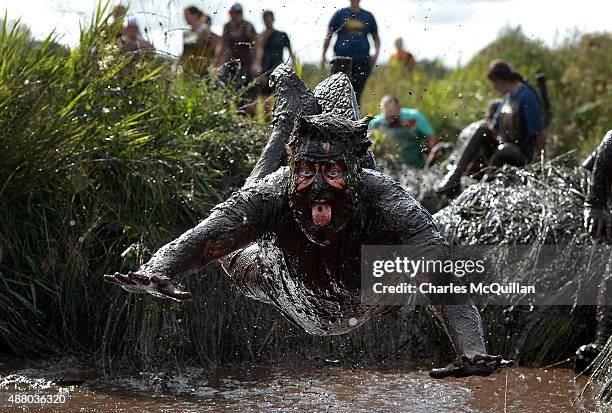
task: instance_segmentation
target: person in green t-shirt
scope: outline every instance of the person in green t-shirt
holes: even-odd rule
[[[423,140],[430,150],[437,143],[438,139],[433,128],[422,113],[415,109],[409,108],[401,108],[399,101],[395,96],[388,95],[383,97],[380,104],[381,114],[376,116],[369,124],[370,130],[378,130],[384,135],[389,138],[389,142],[401,159],[407,166],[415,168],[423,168],[425,164],[425,158],[423,152]]]

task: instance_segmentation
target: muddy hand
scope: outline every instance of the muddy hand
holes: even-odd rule
[[[117,272],[112,275],[103,275],[106,282],[117,284],[129,292],[136,293],[149,293],[158,297],[169,298],[179,301],[187,300],[191,298],[191,293],[179,290],[173,283],[170,278],[161,276],[154,275],[149,277],[136,272],[131,271],[126,275]]]
[[[430,377],[438,379],[450,376],[455,377],[465,377],[474,375],[487,376],[498,371],[502,368],[511,367],[515,363],[511,360],[505,360],[500,356],[493,356],[485,354],[470,356],[462,356],[443,368],[438,368],[430,370]]]

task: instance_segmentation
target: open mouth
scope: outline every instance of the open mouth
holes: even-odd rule
[[[329,225],[331,221],[332,217],[332,205],[330,201],[322,199],[318,199],[316,200],[312,200],[311,203],[312,221],[319,227],[325,227]]]

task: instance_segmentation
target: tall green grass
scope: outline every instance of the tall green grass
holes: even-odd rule
[[[211,206],[223,200],[229,191],[241,183],[253,163],[266,136],[266,127],[241,115],[235,90],[212,80],[173,79],[169,65],[152,56],[122,54],[112,45],[117,27],[108,23],[103,5],[95,13],[90,27],[83,28],[79,45],[67,54],[56,50],[53,35],[38,43],[17,25],[4,21],[0,34],[0,314],[0,347],[18,352],[50,348],[91,349],[126,337],[123,329],[117,339],[119,326],[113,324],[115,314],[123,325],[149,301],[130,297],[102,282],[104,272],[133,269],[153,251],[205,217]],[[163,303],[159,309],[172,308]]]

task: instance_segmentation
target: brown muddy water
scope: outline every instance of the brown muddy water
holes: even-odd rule
[[[572,405],[587,380],[583,377],[575,378],[574,372],[566,369],[543,369],[513,368],[490,377],[435,380],[429,378],[426,371],[402,366],[391,368],[360,368],[340,367],[332,362],[317,367],[297,364],[280,364],[224,367],[211,370],[187,367],[180,374],[154,373],[122,374],[118,376],[105,376],[75,359],[65,358],[58,360],[32,361],[0,360],[0,412],[249,412],[417,412],[421,413],[436,412],[605,412],[610,410],[592,401],[592,392],[588,391]],[[52,404],[42,404],[41,396],[46,396]],[[15,403],[15,396],[21,397],[26,403]]]

